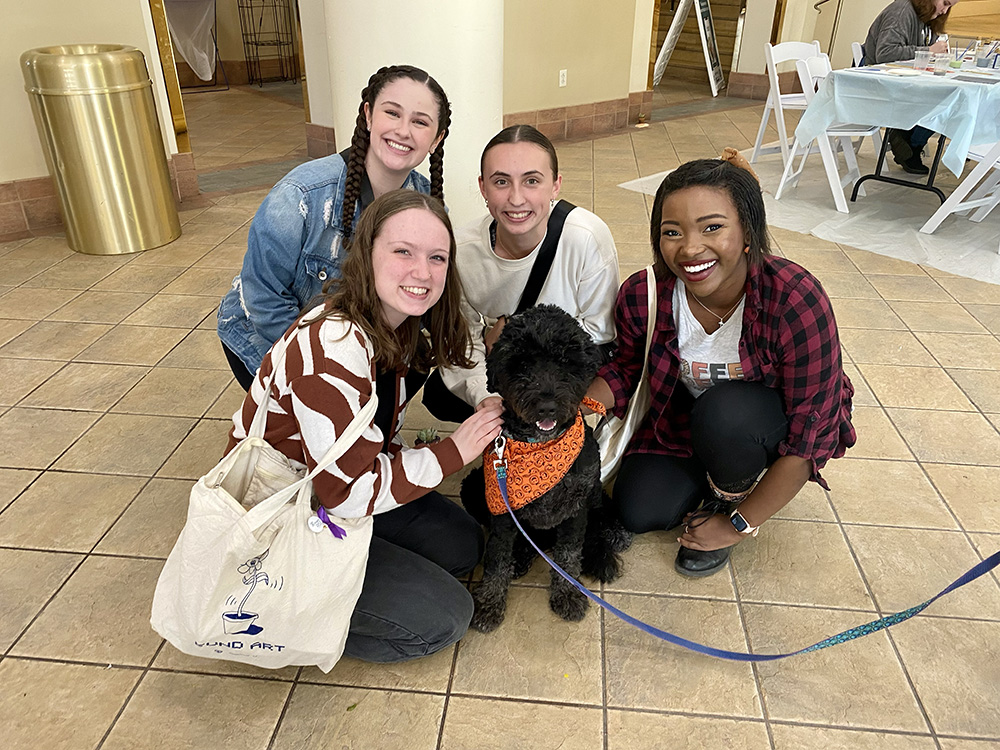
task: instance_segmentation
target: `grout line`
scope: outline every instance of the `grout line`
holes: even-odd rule
[[[771,750],[776,748],[775,742],[770,724],[770,716],[765,697],[762,680],[757,662],[751,662],[750,664],[759,705]],[[737,612],[742,628],[745,648],[748,653],[754,653],[753,647],[748,628],[736,572],[731,557],[727,566],[736,601]]]

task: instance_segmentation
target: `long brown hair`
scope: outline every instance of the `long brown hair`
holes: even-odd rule
[[[916,11],[919,20],[930,28],[935,35],[943,33],[948,18],[950,14],[951,6],[943,13],[935,18],[933,17],[935,10],[933,0],[909,0]]]
[[[365,114],[365,104],[373,112],[378,95],[387,84],[404,77],[427,86],[437,101],[438,107],[438,130],[436,135],[440,137],[440,142],[430,155],[430,194],[444,203],[443,176],[444,143],[450,126],[451,108],[444,90],[437,81],[422,69],[407,65],[382,67],[372,75],[361,94],[361,101],[351,144],[350,155],[345,174],[345,193],[341,219],[345,243],[351,238],[356,205],[361,193],[361,178],[365,168],[365,161],[370,142],[370,135]]]
[[[468,325],[461,311],[462,288],[456,265],[456,245],[452,226],[443,205],[438,199],[415,191],[401,189],[389,192],[375,199],[361,215],[341,270],[341,277],[326,282],[320,300],[325,309],[319,314],[305,316],[299,323],[300,328],[330,316],[342,316],[361,328],[372,342],[377,366],[386,369],[396,369],[407,366],[423,371],[437,365],[467,368],[473,366],[470,359],[471,341]],[[429,341],[421,332],[422,319],[411,316],[395,330],[386,322],[381,301],[376,290],[372,253],[375,241],[389,217],[414,207],[427,210],[440,220],[448,231],[450,254],[442,296],[422,318],[430,334]]]

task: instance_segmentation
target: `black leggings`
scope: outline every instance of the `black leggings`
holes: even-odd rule
[[[623,525],[635,534],[657,529],[670,529],[680,524],[686,514],[696,509],[710,493],[706,474],[710,474],[717,487],[725,492],[740,492],[749,488],[762,471],[776,460],[778,444],[786,437],[788,426],[780,394],[756,382],[730,381],[712,387],[696,400],[691,415],[693,457],[686,458],[646,453],[631,453],[623,459],[613,491],[613,498]]]
[[[250,373],[248,369],[241,359],[222,342],[223,350],[232,371],[238,383],[245,391],[249,390],[255,378],[255,373]]]

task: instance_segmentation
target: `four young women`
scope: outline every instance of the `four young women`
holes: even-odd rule
[[[219,309],[219,334],[234,372],[249,394],[234,419],[230,448],[244,436],[270,376],[274,409],[269,413],[265,438],[297,466],[311,467],[369,398],[378,395],[377,414],[360,440],[314,482],[317,500],[343,518],[377,513],[365,582],[352,622],[345,653],[370,661],[396,661],[434,652],[462,637],[472,615],[471,597],[456,577],[471,572],[482,552],[482,530],[465,511],[433,490],[443,478],[477,458],[502,429],[502,402],[485,388],[484,355],[515,311],[548,240],[556,252],[532,294],[573,314],[599,345],[617,339],[617,349],[591,387],[591,394],[619,415],[624,412],[643,366],[647,325],[654,328],[648,368],[653,403],[629,446],[614,488],[614,502],[624,524],[635,533],[684,525],[676,569],[689,576],[709,575],[724,566],[731,548],[792,499],[805,482],[855,441],[850,419],[852,388],[842,369],[834,315],[822,287],[804,268],[770,255],[760,186],[749,172],[719,160],[691,161],[666,177],[654,200],[651,233],[655,275],[635,274],[618,290],[617,254],[608,226],[591,212],[565,204],[554,212],[561,184],[555,148],[539,131],[524,125],[504,129],[487,144],[481,160],[480,186],[489,214],[461,231],[457,244],[443,206],[441,168],[451,109],[441,87],[420,69],[399,65],[376,72],[365,89],[350,150],[296,168],[273,188],[253,220],[244,266]],[[398,436],[407,404],[433,367],[424,402],[441,418],[461,423],[449,438],[428,446],[408,448]],[[659,298],[655,319],[646,321],[646,293],[651,284]],[[281,362],[272,362],[268,349],[282,336],[290,343]],[[412,170],[430,154],[431,181]]]

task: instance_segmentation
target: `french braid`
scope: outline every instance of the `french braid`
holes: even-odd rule
[[[444,202],[443,175],[444,142],[450,125],[451,109],[446,95],[441,86],[426,72],[413,66],[401,65],[380,68],[369,80],[361,95],[361,101],[351,144],[351,150],[345,174],[345,190],[341,220],[345,245],[353,234],[354,215],[361,192],[361,182],[365,167],[365,161],[370,143],[370,135],[365,114],[365,104],[372,112],[379,93],[386,85],[399,78],[405,77],[426,85],[435,97],[439,105],[438,122],[438,134],[442,139],[430,156],[431,194]]]

